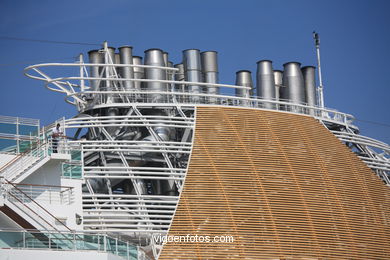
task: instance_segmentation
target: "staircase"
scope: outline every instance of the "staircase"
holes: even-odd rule
[[[1,177],[0,192],[1,200],[0,207],[0,211],[7,211],[6,214],[13,219],[20,225],[23,226],[27,223],[29,228],[33,227],[34,229],[41,230],[48,230],[57,231],[62,230],[71,231],[67,226],[48,211],[28,195],[12,183],[2,178]]]
[[[28,152],[19,155],[0,169],[0,176],[9,181],[12,182],[18,183],[27,177],[36,170],[43,166],[47,162],[50,160],[50,156],[48,154],[48,144],[44,144]]]
[[[71,231],[68,227],[48,211],[22,190],[15,185],[19,183],[35,172],[52,159],[64,159],[64,155],[67,156],[67,155],[64,149],[63,154],[56,154],[52,156],[50,154],[51,143],[47,142],[27,152],[20,154],[1,168],[0,171],[0,211],[2,211],[21,226],[27,226],[24,228],[31,228],[39,230],[48,230],[57,231],[62,230]]]

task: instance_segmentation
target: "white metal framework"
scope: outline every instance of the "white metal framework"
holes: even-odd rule
[[[75,117],[64,121],[64,129],[75,129],[75,140],[68,143],[80,144],[82,152],[82,175],[86,184],[82,192],[84,228],[88,230],[124,233],[134,238],[138,237],[150,238],[151,233],[167,233],[175,211],[186,174],[190,154],[192,149],[195,112],[196,106],[227,106],[258,109],[271,109],[286,113],[293,113],[311,116],[319,120],[352,149],[359,154],[360,158],[382,178],[386,183],[390,184],[388,174],[390,170],[390,148],[387,144],[359,135],[359,129],[353,124],[354,116],[333,109],[255,97],[246,98],[229,95],[229,89],[248,89],[247,87],[232,85],[182,81],[173,80],[177,69],[169,67],[123,64],[118,64],[111,61],[107,63],[84,63],[81,55],[78,63],[48,63],[29,66],[24,71],[28,77],[44,81],[46,87],[51,90],[65,94],[65,101],[77,107],[79,114]],[[151,68],[165,70],[169,80],[122,78],[115,69],[127,67]],[[127,90],[122,86],[124,81],[139,82],[159,82],[168,86],[166,91],[152,91],[147,89]],[[223,94],[214,95],[203,93],[184,92],[185,86],[200,85],[205,88],[218,87]],[[43,70],[56,68],[70,72],[69,76],[51,77]],[[87,82],[103,82],[111,88],[95,90],[90,87]],[[88,71],[90,67],[98,67],[101,72],[99,77],[90,77]],[[83,129],[88,133],[82,137],[79,136]],[[157,188],[151,190],[150,185]],[[121,110],[121,114],[114,113]]]

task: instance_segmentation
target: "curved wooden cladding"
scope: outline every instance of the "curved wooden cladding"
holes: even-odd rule
[[[390,191],[373,172],[330,132],[317,121],[310,117],[278,112],[233,108],[209,107],[197,107],[197,113],[194,146],[184,188],[168,235],[233,235],[235,243],[167,243],[163,248],[159,259],[365,259],[390,259]]]

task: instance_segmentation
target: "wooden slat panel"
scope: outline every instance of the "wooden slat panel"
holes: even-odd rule
[[[371,170],[331,133],[316,120],[309,117],[277,112],[235,108],[199,107],[197,113],[195,135],[195,142],[184,187],[169,235],[233,235],[235,243],[168,243],[164,246],[159,259],[376,259],[390,259],[390,191]]]

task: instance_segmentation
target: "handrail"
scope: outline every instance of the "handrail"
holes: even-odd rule
[[[17,191],[21,193],[25,196],[32,202],[35,204],[45,212],[49,215],[56,221],[64,226],[68,231],[73,231],[60,220],[53,215],[38,203],[24,192],[17,187],[12,183],[5,179],[4,179],[7,183],[13,186]],[[59,231],[42,217],[37,213],[33,210],[11,193],[9,192],[7,192],[7,193],[16,199],[26,207],[30,209],[31,211],[42,219],[48,224],[55,230]]]
[[[25,152],[20,153],[10,161],[8,162],[0,168],[0,175],[2,171],[11,164],[13,164],[15,161],[31,152],[38,149],[47,144],[47,143],[43,142],[45,143],[38,143],[39,145],[37,147],[31,148],[30,149],[25,151]]]
[[[20,117],[6,116],[2,116],[4,115],[0,116],[0,123],[18,124],[35,126],[39,126],[39,119],[27,118]]]
[[[12,236],[10,242],[15,243],[14,246],[11,245],[7,247],[2,246],[1,248],[7,248],[7,249],[16,247],[17,249],[26,248],[35,248],[44,249],[38,245],[36,248],[33,243],[31,247],[27,241],[35,238],[31,237],[38,233],[42,233],[47,237],[48,249],[58,249],[57,245],[62,243],[61,238],[55,236],[58,234],[61,235],[70,243],[64,247],[60,249],[63,250],[75,251],[82,250],[105,252],[113,254],[128,260],[136,258],[137,259],[147,259],[144,251],[140,249],[136,243],[123,240],[119,237],[110,236],[105,233],[98,233],[89,231],[87,232],[82,231],[72,232],[67,232],[67,231],[59,233],[55,231],[45,230],[37,230],[25,229],[21,230],[9,229],[0,229],[0,233],[20,233],[23,237],[17,236]],[[84,245],[84,243],[79,244],[78,241],[84,241],[89,243],[87,244],[93,244],[92,248]],[[136,257],[141,254],[142,258]],[[115,243],[110,243],[110,241],[115,241]],[[30,234],[27,237],[26,234]]]
[[[42,149],[42,147],[47,144],[43,144],[26,154],[21,155],[23,156],[17,157],[19,158],[11,163],[13,164],[8,164],[6,168],[3,168],[0,172],[0,174],[7,179],[13,180],[6,174],[11,171],[12,175],[12,178],[16,177],[21,172],[16,169],[13,168],[18,167],[19,167],[23,168],[22,171],[26,169],[22,167],[22,166],[29,165],[27,164],[32,163],[32,161],[36,162],[41,160],[47,156],[47,151]],[[26,161],[22,161],[23,159],[28,160]],[[40,153],[44,153],[41,156]],[[20,164],[24,164],[21,166]]]
[[[82,98],[83,95],[94,94],[98,96],[105,95],[124,95],[131,98],[133,103],[142,104],[151,103],[155,104],[190,105],[205,105],[210,104],[246,107],[262,108],[285,111],[278,106],[294,108],[300,111],[288,111],[296,113],[311,115],[318,118],[329,121],[347,125],[352,128],[353,116],[333,110],[325,108],[292,103],[281,100],[276,100],[262,99],[258,97],[239,97],[231,95],[215,95],[174,91],[147,91],[125,90],[112,90],[90,91],[89,87],[71,82],[85,82],[89,80],[97,80],[119,82],[131,81],[132,82],[157,82],[173,86],[176,85],[194,85],[208,87],[212,87],[242,89],[248,89],[248,87],[225,84],[168,80],[146,79],[123,78],[119,77],[111,78],[83,76],[68,76],[52,78],[39,70],[44,67],[73,67],[78,69],[75,75],[79,74],[80,68],[84,69],[87,67],[133,67],[158,68],[154,66],[143,65],[111,64],[67,63],[46,63],[28,66],[24,70],[24,74],[28,77],[44,81],[46,88],[55,91],[64,93],[68,96],[64,100],[70,104],[82,106],[84,110],[88,106],[87,102]],[[218,98],[229,102],[225,104],[216,104],[215,102]],[[167,99],[166,101],[152,100],[159,95],[159,97]],[[114,106],[127,105],[123,103],[110,103],[110,106]],[[177,71],[177,70],[167,67],[158,67],[159,69]],[[80,87],[80,92],[76,91],[74,87]],[[186,100],[180,100],[180,96],[186,97]],[[210,100],[202,101],[202,98],[210,98]],[[94,108],[99,107],[99,104],[94,103]],[[326,114],[334,114],[331,118]],[[106,105],[103,101],[102,106]]]
[[[36,187],[34,186],[43,187],[52,187],[59,188],[72,189],[75,187],[68,186],[52,185],[47,185],[35,184],[15,183],[11,183],[14,184],[18,186],[32,186]]]
[[[353,142],[359,143],[370,146],[375,147],[384,151],[388,153],[390,152],[390,146],[387,144],[378,140],[368,137],[356,134],[346,132],[336,131],[331,131],[331,132],[344,141]]]
[[[74,187],[66,186],[43,185],[25,184],[12,183],[16,186],[21,190],[33,198],[40,203],[42,202],[46,202],[50,204],[57,204],[64,205],[66,204],[71,205],[74,201]]]

